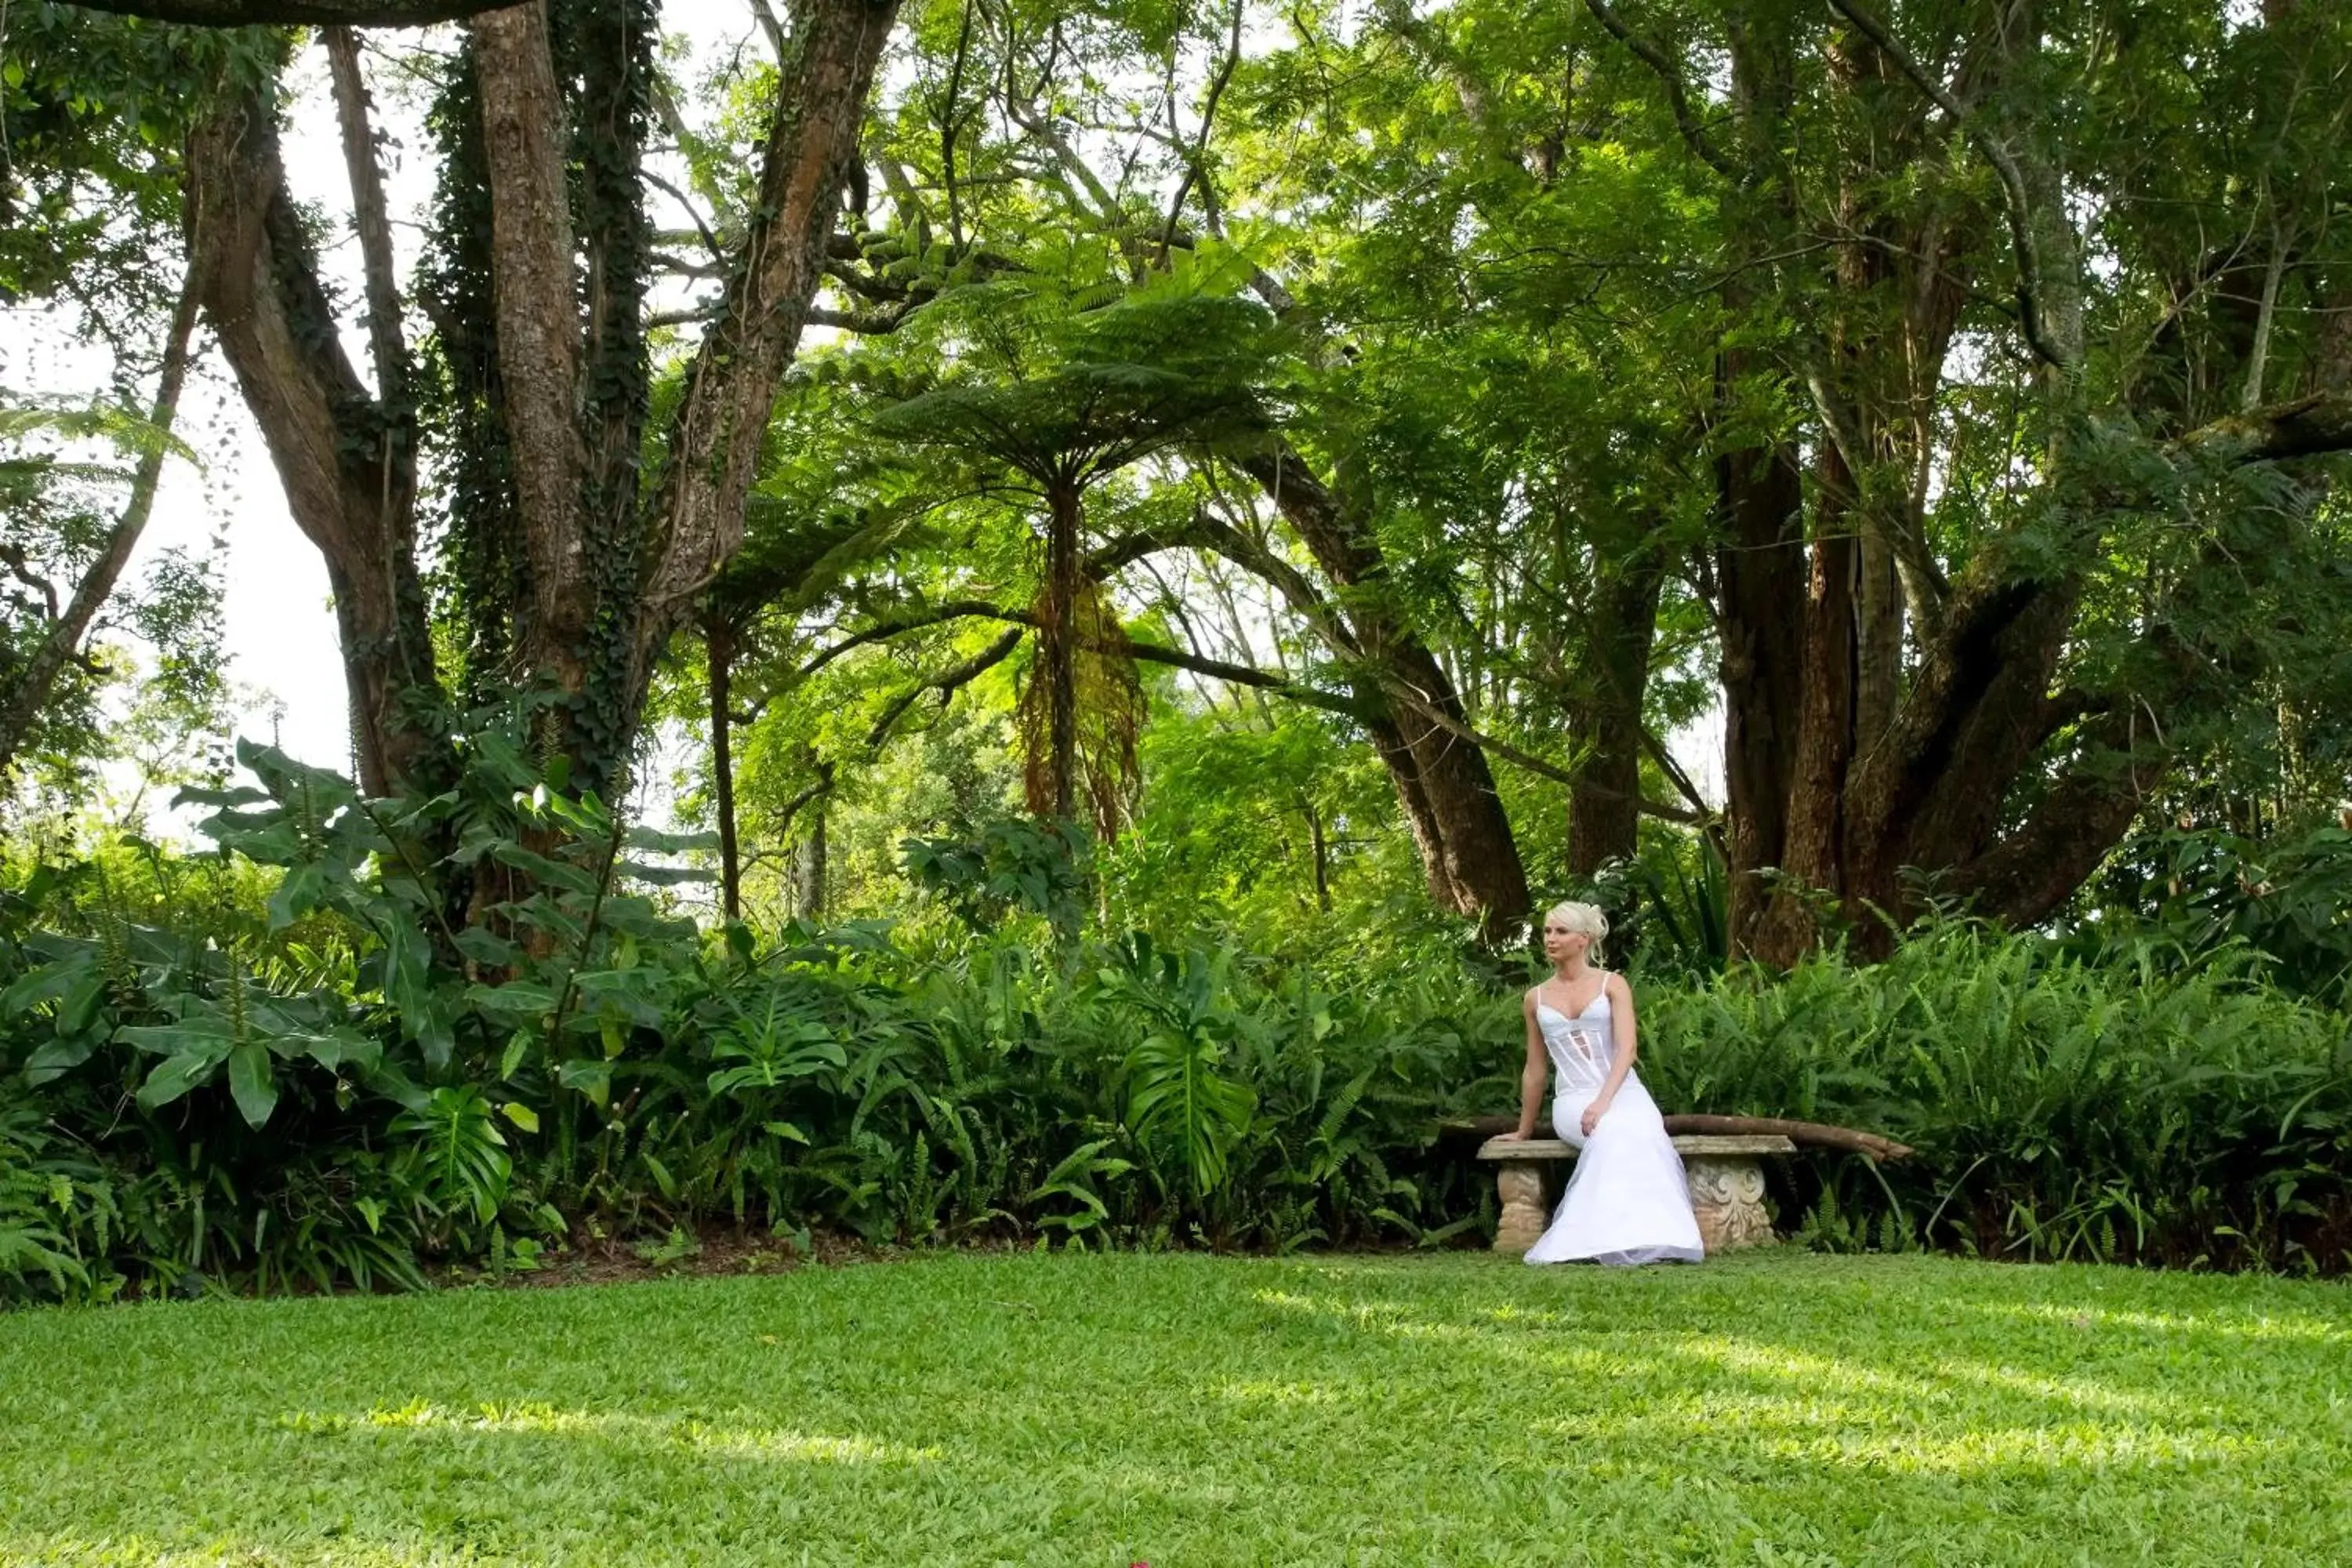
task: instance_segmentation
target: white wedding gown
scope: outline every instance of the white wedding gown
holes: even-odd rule
[[[1701,1260],[1704,1255],[1685,1172],[1653,1098],[1630,1068],[1589,1140],[1580,1130],[1583,1113],[1604,1082],[1612,1060],[1612,1016],[1605,980],[1601,991],[1577,1017],[1570,1017],[1537,998],[1537,1020],[1557,1078],[1552,1116],[1557,1135],[1580,1152],[1552,1222],[1525,1257],[1529,1265],[1587,1259],[1611,1265]]]

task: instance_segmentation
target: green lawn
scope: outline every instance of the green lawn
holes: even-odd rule
[[[1673,1271],[1534,1270],[1485,1256],[1265,1261],[1196,1257],[941,1256],[895,1265],[607,1288],[38,1312],[0,1317],[0,1561],[8,1563],[806,1563],[1231,1565],[1261,1563],[2334,1563],[2352,1561],[2352,1292],[2339,1285],[1783,1253]]]

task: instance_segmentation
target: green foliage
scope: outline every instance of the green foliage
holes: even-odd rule
[[[908,876],[917,888],[944,900],[975,931],[989,929],[1016,912],[1045,917],[1056,930],[1068,930],[1083,913],[1091,879],[1085,835],[1072,825],[1038,822],[1028,818],[1000,818],[985,824],[971,840],[909,838],[901,846]]]
[[[2095,959],[2110,945],[2109,932],[2122,916],[2120,949],[2126,953],[2147,933],[2176,942],[2184,963],[2235,946],[2262,956],[2265,978],[2284,988],[2343,1007],[2352,1004],[2352,831],[2330,826],[2255,841],[2228,831],[2164,828],[2137,836],[2124,844],[2084,899],[2089,913],[2075,924],[2075,939]]]
[[[1322,1245],[1476,1243],[1489,1226],[1491,1182],[1437,1131],[1444,1116],[1508,1110],[1519,1063],[1515,988],[1466,963],[1446,936],[1331,921],[1287,948],[1256,952],[1215,930],[1103,938],[1075,919],[1084,883],[1058,837],[1017,821],[908,852],[943,906],[897,920],[701,933],[661,903],[703,842],[631,826],[491,730],[467,743],[467,768],[444,795],[383,802],[263,746],[242,751],[257,786],[210,795],[218,855],[184,861],[148,849],[37,872],[0,903],[0,1066],[22,1100],[0,1132],[0,1294],[35,1300],[202,1289],[418,1286],[431,1268],[539,1268],[582,1236],[688,1239],[714,1224],[913,1244],[975,1238],[1279,1250]],[[1919,1151],[1900,1164],[1810,1155],[1781,1173],[1781,1216],[1811,1245],[2338,1272],[2352,1263],[2352,1043],[2344,1016],[2263,984],[2264,963],[2234,942],[2198,960],[2159,930],[2084,943],[2008,937],[1959,921],[1922,928],[1880,965],[1826,956],[1778,978],[1692,963],[1672,942],[1640,982],[1643,1074],[1666,1109],[1799,1117],[1881,1131]],[[1690,917],[1671,896],[1649,920]]]
[[[2341,1269],[2352,1262],[2352,1029],[2344,1016],[2301,1005],[2261,984],[2258,965],[2239,949],[2183,969],[2168,942],[2150,936],[2093,964],[2051,945],[1954,922],[1917,933],[1885,963],[1862,969],[1833,954],[1804,963],[1777,983],[1742,973],[1703,989],[1653,987],[1643,994],[1645,1078],[1666,1108],[1793,1117],[1877,1130],[1919,1150],[1917,1158],[1876,1168],[1859,1159],[1797,1173],[1798,1210],[1835,1189],[1818,1232],[1835,1240],[1842,1207],[1876,1241],[1883,1215],[1895,1217],[1902,1239],[1992,1256]]]

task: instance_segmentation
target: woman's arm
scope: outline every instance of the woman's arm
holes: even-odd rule
[[[1580,1119],[1582,1129],[1588,1138],[1612,1101],[1614,1094],[1633,1066],[1637,1036],[1635,1008],[1630,986],[1620,975],[1611,973],[1603,983],[1611,996],[1613,1041],[1611,1069]]]
[[[1549,1060],[1537,1018],[1534,991],[1529,991],[1523,999],[1523,1012],[1527,1027],[1527,1055],[1522,1075],[1522,1102],[1518,1128],[1515,1132],[1500,1135],[1508,1140],[1526,1141],[1533,1136],[1549,1068]]]

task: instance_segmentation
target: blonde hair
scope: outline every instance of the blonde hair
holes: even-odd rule
[[[1557,922],[1570,931],[1585,934],[1591,939],[1593,951],[1597,952],[1608,935],[1610,928],[1606,916],[1595,905],[1576,901],[1563,901],[1546,912],[1546,925]]]

